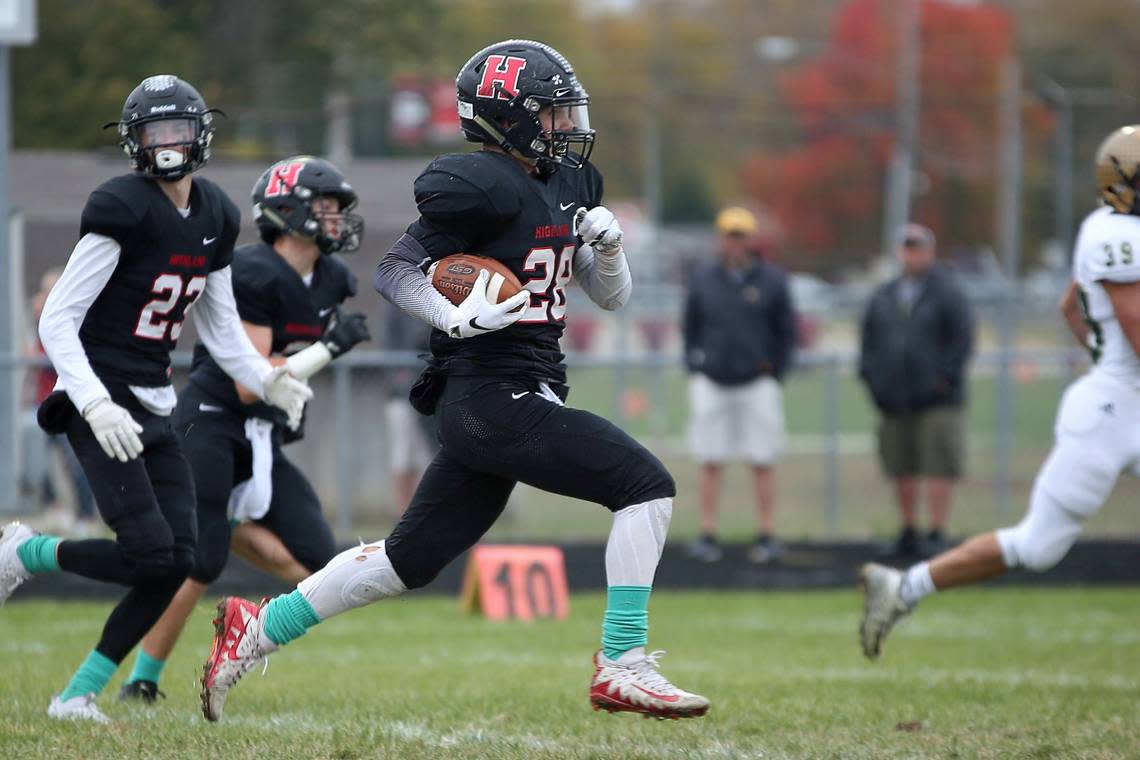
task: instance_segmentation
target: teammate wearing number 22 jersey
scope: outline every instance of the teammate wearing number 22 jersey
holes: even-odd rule
[[[1122,473],[1140,474],[1140,125],[1122,127],[1107,137],[1097,151],[1095,172],[1102,205],[1087,216],[1078,232],[1073,258],[1072,281],[1060,305],[1073,337],[1090,349],[1095,365],[1067,388],[1056,415],[1054,446],[1035,480],[1027,513],[1018,525],[975,536],[959,546],[903,571],[870,563],[861,570],[866,602],[860,632],[865,656],[876,659],[891,628],[929,594],[987,580],[1017,566],[1042,573],[1060,562],[1081,533],[1083,523],[1104,505]]]
[[[441,447],[399,523],[387,539],[345,551],[292,591],[261,606],[234,597],[220,603],[213,648],[203,674],[203,708],[207,719],[220,718],[230,688],[261,659],[330,616],[426,585],[449,563],[479,540],[499,517],[516,482],[606,506],[615,516],[605,555],[609,590],[600,651],[594,657],[590,699],[595,708],[673,718],[704,715],[709,700],[673,686],[657,669],[659,653],[647,653],[648,600],[672,511],[675,483],[658,458],[601,416],[563,406],[568,391],[559,340],[566,317],[566,288],[572,279],[603,309],[620,309],[632,289],[618,222],[602,204],[603,179],[588,159],[595,138],[587,117],[588,98],[568,61],[553,49],[538,42],[512,40],[487,47],[469,60],[457,77],[458,111],[465,135],[483,150],[438,158],[416,179],[415,194],[420,215],[379,264],[374,285],[393,304],[433,326],[431,363],[412,391],[412,404],[423,413],[436,415]],[[432,262],[459,252],[491,257],[508,265],[526,289],[497,305],[487,301],[487,271],[481,272],[469,297],[456,307],[433,288],[424,270]]]
[[[101,514],[116,538],[70,541],[35,533],[16,522],[5,527],[0,541],[0,602],[33,574],[62,571],[125,586],[130,590],[109,616],[97,645],[61,693],[52,698],[48,713],[52,718],[107,720],[93,701],[123,659],[157,619],[194,564],[195,526],[195,484],[171,420],[177,398],[170,382],[170,354],[192,305],[199,334],[213,357],[229,376],[297,421],[311,392],[282,367],[274,369],[247,338],[235,306],[229,269],[241,217],[235,205],[211,182],[191,177],[209,158],[213,114],[194,87],[172,75],[149,76],[129,94],[117,127],[134,172],[108,181],[92,193],[81,216],[80,238],[63,273],[46,300],[39,326],[41,341],[59,377],[59,386],[40,408],[40,424],[50,432],[65,432],[92,486]]]

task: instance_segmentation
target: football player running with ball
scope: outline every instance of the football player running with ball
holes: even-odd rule
[[[261,606],[235,597],[220,602],[213,647],[203,673],[202,706],[207,719],[219,720],[230,688],[262,659],[328,617],[429,584],[445,566],[478,541],[499,517],[516,482],[603,505],[614,514],[605,556],[609,592],[600,650],[594,656],[590,699],[595,708],[672,718],[704,715],[709,700],[676,687],[658,672],[659,653],[646,653],[649,595],[671,516],[675,482],[656,457],[606,419],[563,405],[568,389],[559,341],[566,316],[566,289],[573,277],[594,302],[609,311],[623,306],[632,290],[619,224],[602,204],[602,177],[588,159],[594,139],[587,117],[588,97],[567,60],[547,45],[516,39],[487,47],[470,58],[457,77],[459,117],[467,140],[482,144],[482,150],[439,157],[417,178],[414,189],[420,215],[378,265],[375,287],[399,308],[433,325],[432,360],[411,394],[418,411],[436,414],[441,448],[423,478],[408,509],[387,539],[346,550],[292,591]],[[458,252],[491,257],[508,266],[526,289],[496,305],[488,297],[485,269],[467,298],[456,307],[434,289],[423,271],[427,264]]]
[[[81,216],[80,239],[43,308],[38,330],[60,382],[39,409],[40,424],[50,433],[65,432],[91,484],[101,515],[116,539],[65,540],[35,533],[17,522],[6,526],[0,539],[0,603],[33,574],[64,571],[130,588],[109,616],[99,642],[49,708],[49,717],[107,721],[93,701],[121,662],[161,614],[193,566],[195,542],[194,481],[171,418],[177,399],[170,381],[170,356],[192,304],[201,339],[226,374],[297,421],[311,390],[260,354],[244,331],[234,302],[230,266],[241,213],[216,185],[191,175],[208,161],[213,114],[193,87],[173,75],[149,76],[129,94],[117,127],[134,172],[108,181],[91,194]]]
[[[196,348],[188,383],[179,395],[175,424],[194,475],[197,500],[197,545],[195,566],[168,608],[142,642],[130,677],[119,695],[152,703],[160,693],[157,680],[195,604],[225,567],[231,546],[243,557],[289,583],[297,583],[325,565],[335,554],[335,542],[315,491],[298,468],[285,457],[280,446],[301,436],[289,430],[279,411],[259,401],[250,391],[229,378],[202,343]],[[331,162],[300,155],[276,163],[263,173],[253,188],[253,213],[263,242],[236,249],[232,266],[234,294],[246,333],[274,366],[285,365],[294,377],[306,379],[369,337],[363,314],[341,315],[339,304],[356,293],[356,277],[335,254],[358,249],[364,222],[351,211],[357,203],[356,192]]]
[[[982,582],[1015,567],[1042,572],[1059,563],[1080,534],[1083,522],[1102,507],[1122,472],[1140,472],[1140,125],[1120,128],[1102,143],[1096,155],[1096,178],[1103,204],[1083,221],[1076,240],[1072,281],[1061,303],[1061,310],[1076,339],[1091,350],[1095,366],[1064,391],[1056,419],[1054,447],[1035,480],[1028,512],[1018,525],[974,537],[953,549],[901,572],[872,563],[861,570],[865,597],[860,639],[865,656],[876,659],[891,628],[926,596],[950,588]]]

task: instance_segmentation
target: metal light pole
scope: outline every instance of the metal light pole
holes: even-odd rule
[[[9,66],[10,58],[8,45],[0,44],[0,274],[4,280],[0,285],[0,357],[4,360],[0,365],[0,512],[15,512],[17,501],[17,439],[18,403],[16,378],[20,368],[15,363],[17,351],[14,289],[19,285],[9,277],[12,267],[8,221],[10,217],[9,182],[9,169],[10,77]]]
[[[14,280],[11,254],[9,182],[10,118],[10,46],[31,44],[36,38],[35,0],[10,0],[0,8],[0,114],[0,277],[4,278],[0,285],[0,438],[0,512],[10,512],[16,509],[18,391],[16,362],[19,353],[16,333],[18,322],[14,317],[21,306],[15,302],[15,294],[22,284]]]
[[[910,214],[911,178],[913,172],[919,133],[920,83],[920,34],[921,0],[900,0],[897,21],[899,55],[896,70],[896,99],[895,134],[886,177],[882,239],[882,253],[887,256],[894,249],[898,232],[908,219]]]
[[[1017,286],[1020,261],[1021,132],[1020,105],[1021,100],[1020,65],[1016,57],[1009,57],[1001,70],[1002,84],[999,106],[999,133],[1000,181],[998,216],[996,223],[1002,270],[1009,288],[1000,305],[998,326],[1000,345],[997,402],[996,452],[997,458],[997,497],[1000,520],[1009,517],[1012,503],[1012,456],[1014,445],[1014,406],[1013,363]]]

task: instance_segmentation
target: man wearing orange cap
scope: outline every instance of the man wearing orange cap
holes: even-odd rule
[[[686,365],[690,373],[690,447],[700,466],[701,537],[689,547],[693,557],[710,562],[719,560],[723,553],[716,537],[716,512],[724,464],[734,459],[752,465],[759,526],[758,536],[748,555],[751,561],[764,563],[777,559],[781,550],[774,540],[774,482],[772,466],[782,448],[785,436],[783,404],[780,381],[790,364],[796,336],[794,313],[785,272],[753,255],[757,224],[753,214],[741,207],[727,207],[718,214],[715,225],[721,236],[718,259],[697,267],[690,282],[683,323]]]

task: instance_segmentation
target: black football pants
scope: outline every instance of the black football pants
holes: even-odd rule
[[[675,483],[661,462],[643,446],[606,419],[589,412],[562,406],[540,395],[538,385],[532,381],[450,377],[436,410],[441,448],[424,475],[406,512],[386,541],[386,551],[399,577],[408,588],[419,588],[434,579],[440,570],[479,540],[501,514],[517,481],[554,493],[600,504],[613,511],[650,500],[675,496]]]
[[[195,536],[193,478],[170,419],[147,412],[127,388],[110,388],[114,401],[128,410],[144,430],[140,435],[145,451],[136,459],[123,463],[105,454],[85,420],[78,412],[71,413],[65,433],[90,484],[101,516],[115,534],[115,539],[64,540],[59,546],[58,559],[62,570],[93,579],[129,586],[130,590],[109,615],[96,650],[114,662],[119,664],[159,617],[193,566]]]
[[[229,557],[232,526],[228,517],[228,503],[233,487],[251,476],[252,447],[245,435],[245,419],[223,407],[220,402],[191,383],[180,393],[176,424],[195,481],[198,539],[194,567],[189,576],[202,584],[210,584],[221,574]],[[323,515],[317,494],[299,469],[287,459],[276,442],[273,448],[272,493],[269,511],[258,523],[275,533],[297,561],[312,572],[322,568],[336,554],[334,536]]]

